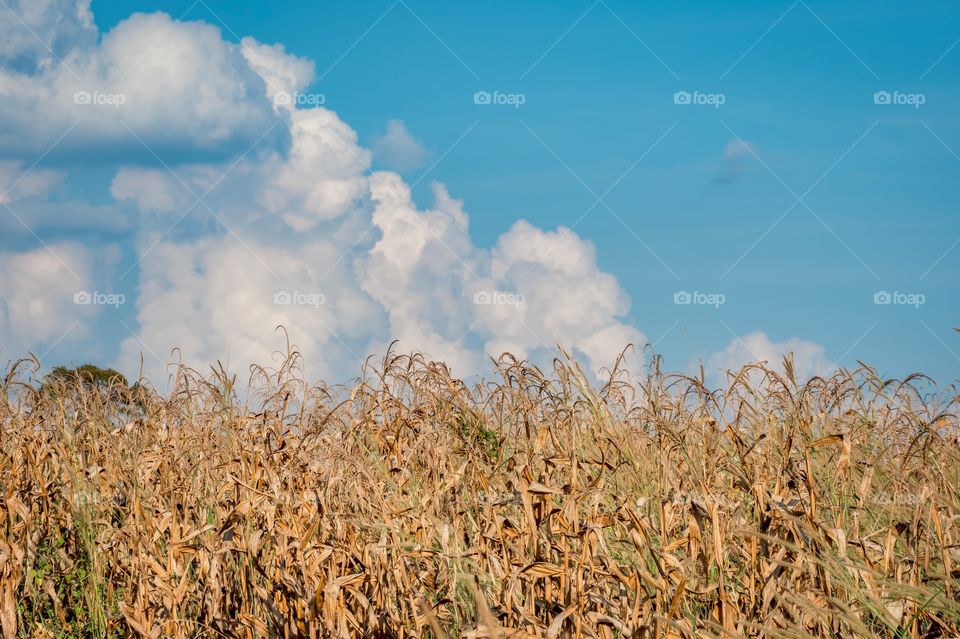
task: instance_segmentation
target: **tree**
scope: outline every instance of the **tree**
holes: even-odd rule
[[[144,388],[138,383],[130,386],[126,377],[115,369],[103,368],[90,364],[85,364],[75,368],[60,366],[55,367],[43,379],[40,389],[41,394],[63,398],[79,399],[85,396],[98,396],[128,410],[140,411],[144,405]]]
[[[57,366],[44,378],[43,387],[48,388],[58,383],[67,383],[78,381],[86,388],[94,388],[103,389],[121,386],[125,388],[129,387],[126,376],[111,368],[104,369],[91,364],[85,364],[72,369],[62,366]]]

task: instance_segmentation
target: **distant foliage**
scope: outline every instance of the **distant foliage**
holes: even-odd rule
[[[57,366],[42,378],[39,389],[40,395],[64,401],[73,410],[90,409],[91,401],[95,400],[111,404],[113,408],[125,410],[123,415],[114,419],[124,419],[141,411],[151,391],[138,382],[131,385],[123,374],[111,368],[101,368],[92,364],[85,364],[78,367],[72,368]]]
[[[50,373],[46,376],[45,383],[49,387],[57,383],[67,383],[78,381],[85,386],[105,388],[117,385],[127,388],[128,384],[126,376],[111,368],[104,369],[91,364],[85,364],[75,368],[69,368],[61,366],[54,367]]]

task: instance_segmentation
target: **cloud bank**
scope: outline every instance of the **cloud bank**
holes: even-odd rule
[[[238,45],[224,41],[219,29],[203,22],[177,22],[165,13],[134,14],[98,39],[88,1],[18,0],[7,10],[0,28],[0,111],[0,150],[9,157],[33,157],[46,152],[65,159],[80,155],[87,161],[155,160],[154,153],[173,162],[180,156],[222,158],[250,147],[277,117],[266,97],[265,79],[251,67],[248,57],[268,54],[253,43]]]
[[[173,348],[191,366],[224,360],[236,372],[253,363],[267,363],[284,342],[275,327],[283,325],[304,356],[309,374],[342,381],[359,373],[364,355],[383,352],[394,339],[402,351],[419,351],[449,363],[459,376],[481,372],[487,357],[507,351],[544,362],[560,345],[576,355],[595,373],[611,364],[629,342],[641,349],[647,337],[627,320],[631,302],[617,279],[599,268],[593,244],[565,228],[540,229],[520,219],[489,248],[477,246],[471,239],[468,210],[441,183],[434,184],[430,209],[418,206],[402,173],[424,163],[429,155],[398,120],[367,150],[353,129],[320,101],[301,100],[314,78],[314,63],[248,37],[232,44],[213,26],[200,22],[176,22],[163,13],[133,15],[105,34],[97,33],[87,0],[22,1],[11,7],[40,36],[24,35],[10,15],[0,22],[0,106],[0,146],[9,157],[0,164],[0,203],[33,201],[57,211],[48,195],[62,186],[73,163],[107,162],[115,168],[108,190],[113,203],[103,215],[131,228],[134,261],[112,276],[136,278],[133,325],[114,364],[129,372],[138,370],[142,353],[147,372],[162,384]],[[89,287],[98,246],[64,244],[30,252],[0,254],[0,267],[15,276],[0,282],[0,335],[9,345],[56,341],[77,322],[85,332],[97,310],[72,304],[74,292]],[[776,344],[755,333],[710,358],[713,369],[795,348],[811,369],[820,364],[823,349],[799,340]],[[60,168],[22,171],[28,159],[49,152]]]

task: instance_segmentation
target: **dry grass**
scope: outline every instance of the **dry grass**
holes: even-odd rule
[[[498,382],[468,389],[439,366],[415,357],[392,357],[355,388],[307,387],[292,356],[280,371],[255,371],[256,399],[238,407],[230,378],[180,369],[169,397],[144,389],[90,389],[77,383],[39,392],[27,361],[9,371],[0,400],[0,624],[4,639],[25,636],[276,637],[530,637],[849,637],[942,637],[960,634],[960,477],[956,391],[929,398],[915,390],[921,379],[885,384],[867,368],[801,384],[758,366],[731,379],[728,390],[710,393],[696,379],[660,374],[656,360],[648,377],[592,389],[575,366],[559,363],[548,375],[504,356]]]

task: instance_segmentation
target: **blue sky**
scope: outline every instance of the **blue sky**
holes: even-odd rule
[[[282,315],[294,341],[321,326],[330,333],[304,354],[331,353],[318,373],[346,376],[356,360],[396,336],[405,345],[452,358],[466,374],[482,351],[508,345],[534,356],[557,341],[583,353],[593,368],[619,338],[653,341],[671,368],[691,370],[701,358],[715,369],[798,350],[811,373],[864,360],[891,377],[922,371],[945,383],[956,379],[960,341],[958,309],[960,130],[955,116],[960,65],[960,6],[927,3],[484,2],[184,2],[93,2],[91,25],[64,33],[52,25],[83,19],[85,2],[48,2],[45,14],[13,4],[1,30],[41,44],[0,49],[0,65],[17,80],[5,86],[20,97],[68,83],[58,65],[79,67],[76,88],[110,92],[91,78],[124,84],[127,99],[107,124],[82,122],[46,152],[69,123],[89,117],[90,110],[27,125],[12,109],[0,110],[9,185],[25,173],[50,179],[0,211],[0,254],[24,270],[25,254],[75,250],[90,272],[87,287],[125,296],[122,304],[43,306],[62,317],[31,336],[29,298],[52,290],[42,279],[27,286],[0,282],[0,358],[42,352],[46,364],[93,360],[131,370],[138,348],[158,365],[178,345],[190,360],[230,356],[239,366],[277,316],[261,295],[243,295],[251,279],[239,273],[229,296],[215,264],[198,265],[171,284],[166,271],[197,256],[209,240],[225,261],[254,262],[274,250],[292,256],[289,273],[310,272],[340,330],[324,319]],[[274,116],[259,80],[236,53],[247,36],[315,66],[293,95],[316,96],[357,138],[333,168],[315,157],[317,171],[271,172],[250,211],[230,218],[246,201],[231,181],[289,155],[299,139],[287,119],[260,138]],[[386,241],[392,237],[366,194],[333,213],[310,209],[321,221],[305,230],[279,224],[269,195],[334,175],[365,193],[372,188],[344,167],[370,149],[373,159],[358,175],[393,168],[408,186],[434,249],[400,278]],[[463,309],[478,283],[523,298],[525,321]],[[183,78],[183,96],[174,107],[146,108],[138,95],[165,74]],[[469,218],[469,232],[446,235],[455,206],[433,219],[434,182],[440,182]],[[221,31],[193,62],[164,39],[207,37],[185,27],[201,21]],[[132,191],[179,189],[186,182],[196,192],[161,215]],[[168,13],[116,47],[105,45],[112,30],[123,31],[135,12]],[[568,251],[586,265],[572,273],[548,257]],[[512,237],[540,259],[526,265],[517,248],[490,251]],[[118,192],[118,172],[149,176]],[[501,96],[508,104],[476,104],[477,91]],[[181,303],[192,309],[182,328],[172,322]],[[397,231],[398,255],[409,255],[409,239]],[[285,271],[263,286],[283,291]],[[85,72],[84,50],[100,57]],[[452,281],[435,272],[448,267],[460,274]],[[235,109],[221,95],[242,96]],[[192,201],[213,185],[201,206]],[[120,59],[129,72],[111,72]]]

